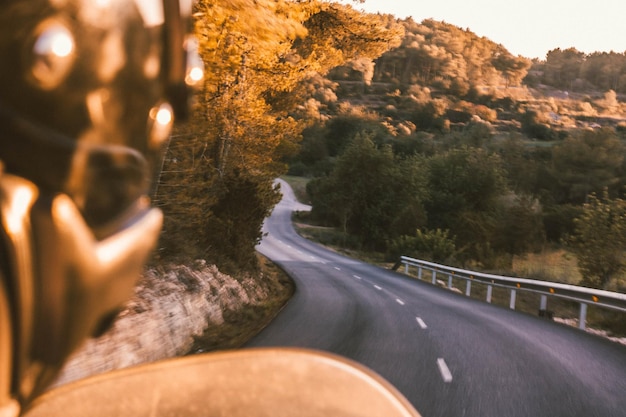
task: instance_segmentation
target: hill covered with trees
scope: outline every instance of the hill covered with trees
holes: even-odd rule
[[[452,25],[427,19],[419,24],[409,19],[400,21],[406,31],[401,44],[374,60],[359,59],[334,69],[325,77],[317,77],[310,86],[311,97],[301,109],[312,120],[305,130],[299,154],[290,160],[291,174],[313,177],[308,189],[316,222],[338,227],[353,247],[387,252],[391,260],[401,253],[458,265],[473,265],[488,269],[507,269],[513,256],[561,245],[576,253],[587,286],[622,288],[624,267],[624,220],[626,107],[620,99],[620,79],[626,72],[623,53],[581,55],[574,50],[552,50],[543,62],[512,56],[503,46]],[[595,240],[593,245],[584,244],[580,237],[590,240],[591,213],[596,213],[595,220],[603,222],[606,239]],[[588,266],[589,260],[610,257],[611,269]],[[598,219],[599,206],[613,214]],[[578,66],[571,64],[575,55]]]
[[[309,189],[315,220],[339,228],[354,246],[388,252],[390,257],[402,252],[455,264],[477,264],[487,269],[507,265],[515,255],[567,242],[580,258],[592,256],[577,237],[585,235],[582,219],[600,206],[618,211],[605,219],[617,252],[626,245],[626,235],[611,223],[619,220],[625,183],[624,140],[626,106],[620,100],[624,79],[623,54],[582,54],[574,50],[552,50],[544,61],[532,61],[509,53],[504,46],[444,22],[399,20],[392,16],[363,14],[348,6],[319,1],[200,0],[195,6],[196,28],[207,76],[191,123],[175,132],[168,150],[156,199],[166,216],[159,254],[162,259],[205,259],[227,270],[255,269],[254,247],[261,237],[261,224],[279,197],[272,180],[287,171],[312,178]],[[615,285],[625,266],[613,256],[617,265],[608,273],[589,274],[588,283],[599,286]]]

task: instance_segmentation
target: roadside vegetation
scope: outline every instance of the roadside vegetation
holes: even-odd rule
[[[325,86],[316,107],[316,121],[305,129],[299,154],[289,160],[290,174],[308,179],[306,199],[314,206],[310,214],[300,213],[295,219],[303,235],[372,261],[392,264],[400,254],[471,269],[626,292],[626,217],[624,197],[626,190],[626,110],[621,94],[626,91],[626,55],[613,53],[582,54],[574,49],[549,51],[545,61],[531,61],[512,56],[499,45],[448,24],[428,20],[418,24],[409,19],[402,22],[406,31],[402,44],[379,57],[366,71],[361,62],[333,69],[318,85]],[[623,316],[593,311],[589,320],[620,334],[626,334]],[[569,302],[551,307],[575,318],[577,307]],[[529,311],[537,313],[537,301],[528,301]]]
[[[206,75],[188,124],[176,129],[168,145],[153,200],[164,212],[164,231],[147,274],[155,286],[141,287],[117,326],[128,329],[121,342],[109,335],[94,342],[106,352],[98,355],[87,349],[81,357],[102,362],[84,372],[93,373],[105,362],[129,363],[123,352],[129,349],[143,359],[240,346],[280,309],[293,290],[288,279],[254,252],[262,234],[262,223],[280,197],[273,180],[287,172],[300,200],[313,205],[312,213],[295,218],[303,234],[376,263],[392,263],[401,254],[469,268],[626,291],[625,261],[626,109],[626,54],[612,53],[583,54],[574,49],[550,51],[545,60],[532,61],[509,53],[504,46],[443,22],[403,20],[388,16],[362,14],[349,6],[318,0],[199,0],[194,3],[195,28]],[[143,345],[158,350],[154,356],[135,351],[138,326],[128,316],[164,327],[158,333],[142,332],[150,341]],[[626,335],[624,317],[596,314],[591,307],[588,317]],[[198,307],[180,312],[191,296]],[[193,331],[183,328],[197,314]],[[536,299],[518,303],[536,309]],[[496,290],[493,302],[505,300]]]
[[[260,270],[254,248],[262,236],[261,225],[280,196],[272,181],[286,172],[307,182],[305,201],[313,205],[306,232],[390,263],[400,254],[481,270],[524,275],[549,258],[567,258],[574,272],[540,272],[538,278],[550,278],[617,291],[626,291],[624,198],[626,181],[626,106],[621,99],[626,90],[626,55],[614,53],[583,54],[574,49],[550,51],[543,61],[511,55],[504,46],[444,22],[403,20],[388,16],[362,14],[349,6],[318,1],[200,0],[195,4],[196,30],[207,76],[200,91],[190,123],[176,131],[169,144],[154,201],[165,213],[165,226],[154,263],[187,263],[200,258],[235,276]]]
[[[256,253],[255,248],[262,236],[262,224],[281,196],[273,181],[288,170],[288,160],[297,154],[303,131],[310,123],[305,111],[300,108],[310,97],[310,88],[333,68],[357,59],[373,60],[389,49],[399,45],[404,32],[402,25],[389,17],[362,14],[348,6],[316,0],[295,1],[255,0],[199,0],[194,2],[195,30],[205,68],[204,84],[200,87],[190,121],[175,130],[166,149],[162,172],[152,199],[164,214],[164,227],[152,267],[160,270],[175,265],[215,265],[220,271],[244,283],[252,276],[266,299],[252,303],[244,293],[236,305],[215,307],[222,310],[223,321],[217,324],[209,320],[209,325],[201,334],[195,333],[190,353],[239,347],[260,330],[282,307],[293,293],[293,284],[281,270]]]
[[[625,146],[626,109],[619,97],[626,81],[626,57],[622,54],[582,54],[571,49],[550,51],[545,61],[532,61],[510,55],[502,46],[448,24],[428,20],[418,24],[410,19],[401,22],[406,32],[401,45],[383,54],[368,72],[353,64],[333,69],[322,83],[332,101],[320,102],[318,119],[304,130],[300,152],[290,160],[290,174],[310,178],[306,189],[313,208],[308,221],[338,230],[339,240],[354,249],[382,253],[390,261],[403,254],[454,265],[498,272],[512,271],[521,259],[560,253],[577,260],[577,271],[567,279],[578,284],[621,291],[626,288],[624,254],[626,243],[623,207],[626,181]],[[607,91],[609,78],[616,82]],[[613,66],[599,65],[610,61]]]

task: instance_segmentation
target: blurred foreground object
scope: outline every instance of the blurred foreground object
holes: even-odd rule
[[[145,261],[159,236],[162,220],[161,211],[151,208],[149,198],[161,165],[164,143],[168,140],[175,118],[184,119],[188,113],[190,88],[203,84],[202,61],[193,53],[198,44],[190,37],[192,0],[5,0],[0,11],[0,286],[0,417],[14,417],[25,412],[30,416],[218,415],[317,416],[419,416],[390,384],[363,367],[329,355],[295,350],[260,350],[187,357],[93,377],[43,394],[71,353],[88,337],[100,335],[109,327],[124,302],[130,297]]]
[[[334,355],[298,349],[251,349],[240,351],[191,356],[114,372],[90,378],[53,390],[37,400],[27,417],[129,416],[167,416],[190,417],[199,416],[266,417],[327,417],[420,417],[418,413],[399,392],[383,379],[364,367]]]
[[[160,211],[150,207],[149,195],[175,118],[184,119],[188,112],[190,84],[200,84],[203,70],[190,51],[195,44],[189,35],[191,28],[191,0],[6,0],[0,12],[0,416],[14,416],[46,388],[69,356],[86,338],[103,333],[132,292],[145,261],[157,241],[163,220]]]

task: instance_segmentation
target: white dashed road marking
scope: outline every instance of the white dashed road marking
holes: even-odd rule
[[[439,370],[445,383],[449,383],[452,382],[452,375],[450,371],[443,358],[438,358],[437,360],[437,364],[439,368]]]
[[[445,361],[443,358],[437,358],[437,365],[441,375],[444,383],[451,383],[453,379],[452,374]],[[423,331],[429,327],[427,325],[422,318],[416,317],[416,321],[420,327]],[[310,259],[318,259],[323,264],[327,264],[327,260],[321,259],[309,254]],[[395,298],[395,301],[399,304],[403,306],[405,305],[405,302],[399,298]],[[372,285],[377,290],[381,291],[384,289],[378,285]],[[362,280],[363,278],[357,275],[353,275],[354,278],[358,280]],[[342,269],[336,266],[333,268],[338,271]],[[303,254],[300,250],[296,249],[297,253]],[[292,246],[288,244],[285,245],[289,248],[292,248]],[[280,241],[278,242],[285,244],[284,242]]]

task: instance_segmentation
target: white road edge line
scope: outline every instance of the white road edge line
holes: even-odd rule
[[[382,288],[380,286],[376,285],[374,285],[374,289],[375,288],[378,290],[382,290]]]
[[[421,328],[423,329],[427,329],[427,326],[425,322],[420,317],[416,317],[416,320]]]
[[[444,359],[442,358],[438,358],[437,360],[437,364],[439,368],[439,370],[445,383],[449,383],[452,382],[452,375]]]
[[[396,297],[396,302],[401,305],[405,305],[405,304],[401,299],[397,298]]]

